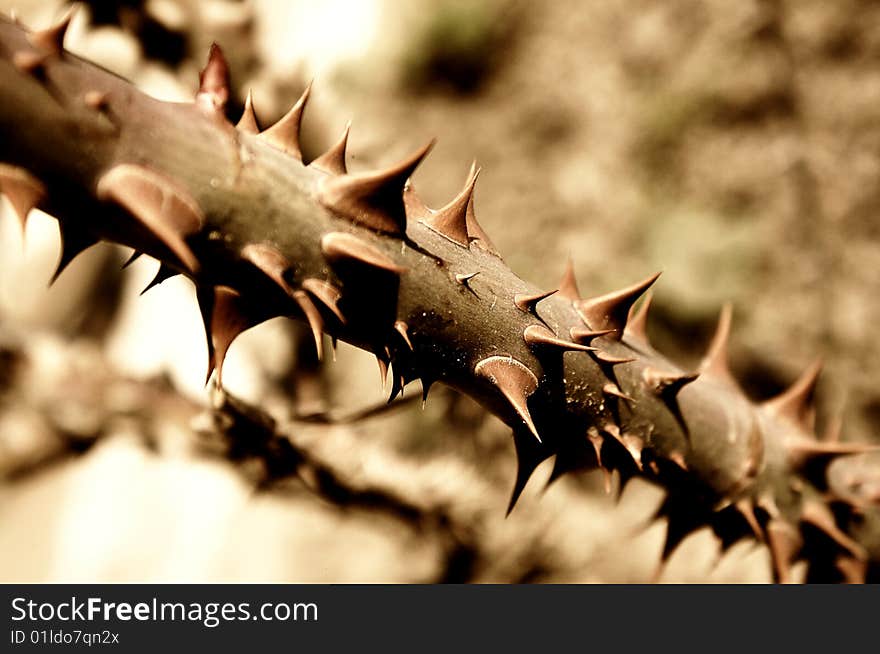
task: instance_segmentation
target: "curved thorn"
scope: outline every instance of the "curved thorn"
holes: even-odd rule
[[[243,112],[236,126],[238,130],[244,133],[255,135],[260,133],[259,123],[253,105],[252,93],[249,89],[244,104]]]
[[[177,271],[163,263],[160,263],[158,270],[151,282],[140,292],[141,296],[156,286],[168,279],[178,274],[178,271]]]
[[[572,301],[578,301],[582,299],[577,285],[572,258],[570,255],[567,260],[565,269],[562,277],[559,283],[558,295]]]
[[[628,337],[649,346],[650,343],[647,332],[647,320],[653,295],[649,289],[646,293],[637,311],[635,309],[635,303],[630,307],[624,331],[624,337]]]
[[[290,269],[290,263],[287,259],[276,247],[266,243],[252,243],[244,246],[240,253],[241,257],[253,265],[268,277],[286,294],[292,297],[294,292],[285,277],[286,271]]]
[[[446,205],[432,214],[423,221],[429,228],[456,243],[466,247],[469,242],[469,238],[467,226],[467,209],[473,195],[476,182],[480,171],[476,170],[469,178],[461,192]]]
[[[260,138],[273,146],[302,161],[302,154],[300,142],[301,125],[304,111],[310,95],[313,81],[309,81],[299,99],[289,111],[273,125],[258,134]]]
[[[19,167],[7,164],[0,164],[0,192],[6,196],[19,219],[23,235],[25,231],[30,211],[46,198],[47,192],[45,185],[38,179],[26,170]]]
[[[523,331],[523,338],[526,343],[531,346],[547,346],[559,348],[563,350],[580,351],[595,351],[595,348],[558,338],[549,328],[543,325],[530,325]]]
[[[397,235],[404,235],[406,231],[406,210],[404,204],[403,194],[405,183],[436,142],[433,140],[402,161],[386,169],[369,173],[351,174],[327,177],[319,181],[317,198],[321,204],[331,211],[356,223],[362,224],[377,231]]]
[[[332,146],[325,152],[311,162],[309,166],[333,175],[343,175],[347,174],[346,159],[346,151],[351,125],[351,120],[346,125],[340,140]]]
[[[338,302],[341,297],[340,291],[335,287],[327,282],[312,278],[307,278],[302,283],[302,287],[334,314],[341,324],[345,324],[346,320],[338,306]]]
[[[32,45],[49,54],[59,54],[63,52],[64,40],[67,30],[78,7],[75,3],[56,24],[46,29],[34,31],[28,35],[28,39]]]
[[[603,329],[616,329],[616,339],[620,340],[623,334],[630,308],[643,293],[654,283],[661,273],[658,272],[635,284],[615,292],[589,299],[579,301],[575,303],[575,308],[588,327],[598,330]]]
[[[591,343],[593,339],[608,335],[616,330],[592,330],[581,327],[574,327],[569,330],[569,332],[571,339],[579,343],[587,344]]]
[[[302,311],[306,318],[313,336],[317,355],[319,361],[323,359],[323,320],[320,313],[305,291],[297,290],[292,292],[292,297]]]
[[[514,299],[515,306],[521,311],[535,315],[536,306],[539,302],[556,293],[558,289],[555,289],[550,291],[534,294],[515,294]]]
[[[736,384],[728,365],[728,348],[732,318],[732,304],[728,301],[722,307],[715,333],[713,337],[708,350],[699,367],[701,374],[719,379],[732,384]]]
[[[229,67],[220,47],[212,41],[207,62],[204,68],[200,71],[199,78],[200,85],[196,97],[196,104],[203,110],[212,115],[223,115],[230,94],[229,85]]]
[[[397,332],[402,338],[406,344],[409,350],[413,351],[413,346],[409,337],[408,330],[408,326],[406,322],[399,320],[394,322],[394,327]]]
[[[538,381],[535,375],[522,363],[515,358],[495,355],[488,357],[478,362],[474,369],[476,375],[487,380],[501,392],[538,441],[542,441],[530,415],[526,399],[537,389]]]
[[[774,398],[763,403],[762,407],[774,414],[792,421],[806,430],[812,432],[815,420],[815,412],[813,404],[813,399],[822,366],[821,360],[815,360],[786,391]]]

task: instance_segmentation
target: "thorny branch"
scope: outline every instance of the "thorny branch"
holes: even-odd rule
[[[479,170],[473,169],[461,193],[439,211],[426,208],[408,181],[431,144],[396,165],[376,172],[348,173],[345,157],[347,133],[328,152],[308,164],[302,160],[298,131],[310,89],[279,122],[260,133],[250,100],[237,127],[227,122],[223,111],[229,96],[227,67],[219,48],[212,48],[194,104],[171,104],[149,99],[129,84],[63,51],[66,22],[34,33],[10,22],[0,22],[0,131],[4,140],[0,184],[24,222],[31,207],[43,209],[58,219],[64,245],[59,271],[82,250],[101,239],[125,244],[162,261],[159,279],[182,273],[194,281],[209,337],[210,367],[220,383],[224,356],[231,341],[244,329],[280,314],[308,322],[320,354],[323,332],[374,353],[384,374],[392,367],[392,399],[407,382],[420,378],[425,392],[438,380],[469,394],[511,426],[519,463],[511,508],[537,465],[553,456],[555,478],[567,472],[598,467],[619,470],[624,480],[640,474],[669,492],[660,512],[670,520],[666,557],[686,534],[707,523],[728,543],[747,533],[769,544],[777,580],[786,581],[793,561],[806,558],[816,579],[836,566],[858,578],[873,574],[880,557],[877,529],[876,464],[848,455],[873,449],[870,445],[815,438],[812,397],[820,367],[814,364],[785,394],[757,406],[744,395],[727,369],[726,352],[732,316],[723,311],[715,339],[698,372],[683,371],[652,348],[646,336],[648,301],[633,309],[657,275],[612,293],[582,299],[569,268],[556,291],[543,291],[520,280],[505,264],[476,220],[473,191]]]

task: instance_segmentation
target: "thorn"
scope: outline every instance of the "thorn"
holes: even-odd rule
[[[676,464],[680,469],[686,472],[689,470],[684,455],[679,451],[672,451],[668,456],[669,460]]]
[[[637,359],[633,357],[621,357],[599,350],[592,355],[601,362],[612,366],[621,364],[630,363],[636,361]]]
[[[699,367],[700,373],[732,384],[736,383],[729,368],[728,359],[728,348],[732,317],[732,304],[727,302],[722,307],[716,330],[708,350]]]
[[[211,43],[208,60],[204,68],[199,75],[200,86],[196,96],[196,104],[209,114],[225,117],[224,111],[230,94],[229,85],[229,67],[220,47],[215,43]]]
[[[328,177],[320,180],[318,188],[318,200],[329,210],[356,223],[362,224],[376,231],[397,235],[406,235],[406,212],[403,199],[404,184],[434,145],[433,140],[402,161],[386,169],[374,172]]]
[[[630,308],[636,301],[656,280],[660,276],[659,272],[642,281],[618,291],[594,298],[575,302],[575,308],[580,316],[591,329],[616,329],[616,336],[610,336],[619,340],[623,334]]]
[[[123,264],[121,269],[125,269],[127,268],[143,255],[143,253],[135,249],[128,258]]]
[[[735,508],[746,521],[757,540],[763,542],[764,540],[764,534],[756,517],[754,510],[754,503],[751,498],[746,497],[736,501],[733,505]]]
[[[302,161],[302,155],[300,143],[300,135],[303,113],[311,92],[312,83],[310,80],[300,98],[288,112],[272,126],[259,133],[259,137],[271,145]]]
[[[323,320],[320,313],[305,291],[297,290],[292,293],[293,299],[299,306],[306,318],[314,339],[317,356],[319,361],[323,359]]]
[[[798,379],[786,391],[774,398],[763,403],[762,407],[776,415],[790,420],[807,431],[812,432],[814,427],[815,419],[815,410],[813,404],[813,399],[822,365],[821,361],[817,360],[806,369]]]
[[[545,449],[539,441],[535,441],[531,436],[518,429],[514,429],[513,436],[517,460],[517,472],[506,514],[509,516],[517,502],[535,469],[550,456],[550,452]]]
[[[352,234],[340,232],[332,232],[323,236],[321,243],[322,252],[327,260],[331,262],[342,260],[348,260],[358,262],[374,268],[400,275],[407,269],[399,266],[391,259],[379,250],[361,239]]]
[[[598,465],[603,472],[605,495],[610,494],[612,485],[612,478],[611,471],[605,467],[602,460],[601,451],[604,439],[596,428],[592,426],[587,430],[587,437],[594,449]]]
[[[346,125],[340,140],[325,152],[310,163],[309,166],[333,175],[343,175],[347,174],[346,159],[346,151],[351,125],[351,120]]]
[[[67,31],[73,17],[77,9],[77,5],[73,5],[59,21],[47,29],[35,31],[28,35],[28,39],[32,45],[40,49],[49,54],[56,55],[63,52],[64,40]]]
[[[307,278],[302,283],[302,288],[309,292],[313,297],[319,301],[334,314],[341,324],[345,324],[346,320],[338,306],[338,302],[341,297],[340,291],[332,285],[326,282],[312,278]]]
[[[541,301],[557,292],[557,289],[536,294],[516,294],[514,297],[514,305],[520,310],[526,313],[530,313],[536,316],[536,305]]]
[[[476,296],[476,292],[470,284],[470,281],[478,275],[479,271],[467,274],[456,274],[455,276],[456,282],[460,284]]]
[[[819,500],[811,499],[804,502],[801,513],[801,520],[819,529],[852,555],[856,560],[867,561],[869,555],[864,548],[845,533],[839,528],[830,509]]]
[[[387,378],[389,363],[388,359],[386,358],[384,354],[375,353],[375,355],[379,370],[383,394],[387,387]]]
[[[423,221],[429,228],[457,244],[467,247],[469,240],[467,225],[467,210],[474,192],[476,182],[480,171],[476,170],[470,175],[462,191],[451,201],[445,206],[435,212]]]
[[[873,452],[880,450],[880,444],[849,442],[822,442],[804,438],[800,439],[788,439],[785,444],[793,467],[802,467],[807,461],[816,459]]]
[[[23,73],[37,77],[42,76],[44,72],[44,65],[48,59],[48,55],[38,53],[31,51],[20,51],[13,54],[13,64],[17,70]]]
[[[244,246],[240,253],[241,257],[257,268],[273,281],[286,295],[293,297],[294,292],[285,277],[285,273],[290,269],[290,262],[276,247],[266,243],[252,243]]]
[[[612,383],[608,383],[604,385],[602,390],[605,395],[613,396],[624,400],[628,402],[635,402],[634,398],[633,398],[622,391],[616,384]]]
[[[624,337],[628,337],[634,340],[650,346],[650,343],[647,332],[647,320],[652,298],[652,294],[650,290],[645,294],[644,298],[637,311],[635,311],[635,304],[631,305],[629,311],[624,332]]]
[[[527,398],[538,388],[538,381],[535,375],[522,363],[513,357],[497,356],[490,356],[478,362],[474,369],[475,374],[486,379],[500,390],[540,444],[541,439],[533,422],[527,404]]]
[[[770,551],[774,569],[776,582],[782,584],[791,583],[790,573],[792,564],[800,549],[802,542],[798,531],[791,525],[779,518],[772,518],[765,527],[766,538]]]
[[[249,89],[245,100],[243,112],[236,126],[238,130],[244,133],[255,135],[260,134],[260,129],[257,117],[253,105],[252,93]]]
[[[226,286],[207,287],[197,288],[197,297],[207,337],[209,361],[206,384],[215,368],[217,372],[217,381],[218,387],[222,386],[222,367],[229,348],[236,337],[244,331],[265,320],[269,317],[249,313],[240,294],[235,290]]]
[[[651,367],[646,367],[643,371],[643,379],[650,390],[658,395],[676,397],[683,387],[693,382],[699,377],[699,373],[687,374],[661,371]]]
[[[119,164],[104,174],[97,183],[97,199],[116,203],[131,214],[144,227],[179,259],[190,272],[196,273],[200,264],[184,239],[201,231],[204,220],[201,210],[188,193],[175,182],[142,166],[131,164]]]
[[[424,377],[420,377],[420,381],[422,389],[422,400],[421,407],[423,411],[425,409],[428,396],[431,387],[435,380],[422,376]]]
[[[103,112],[108,108],[109,98],[108,93],[96,90],[92,90],[85,93],[83,97],[83,101],[86,106],[96,111]]]
[[[64,222],[59,221],[59,229],[61,240],[61,253],[59,261],[55,271],[50,280],[49,285],[51,286],[72,261],[81,253],[93,245],[100,241],[92,235],[81,228],[72,228]]]
[[[558,338],[549,328],[543,325],[531,325],[526,327],[523,333],[523,338],[526,343],[531,346],[549,346],[572,351],[595,351],[595,348]]]
[[[27,221],[30,211],[46,198],[47,192],[43,183],[25,169],[12,165],[0,163],[0,192],[5,194],[19,219],[23,235],[25,233]]]
[[[590,344],[594,338],[605,336],[615,331],[616,330],[601,330],[595,331],[580,327],[572,327],[569,331],[572,340],[579,343]]]
[[[572,301],[577,301],[581,300],[580,294],[578,289],[571,255],[567,260],[565,269],[562,277],[559,283],[559,296],[563,297]]]
[[[641,459],[641,454],[644,447],[644,442],[642,438],[632,434],[621,433],[620,428],[616,425],[612,423],[607,423],[602,426],[602,431],[613,437],[617,442],[623,446],[630,455],[639,471],[643,471],[643,465]]]
[[[468,237],[470,241],[474,241],[478,246],[486,250],[491,254],[500,258],[500,255],[494,245],[480,225],[476,217],[475,210],[475,194],[471,193],[467,207],[466,218]],[[471,164],[470,177],[476,176],[477,171],[476,160]]]
[[[408,326],[406,322],[398,320],[394,324],[394,328],[400,335],[408,347],[411,352],[413,347],[408,334]]]
[[[159,269],[151,282],[141,291],[140,295],[144,295],[145,293],[166,280],[178,274],[179,272],[163,263],[160,263]]]

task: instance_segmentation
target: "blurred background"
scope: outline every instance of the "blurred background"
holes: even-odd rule
[[[460,189],[473,158],[483,167],[476,198],[479,219],[513,270],[542,287],[553,288],[571,254],[583,295],[605,293],[661,269],[648,330],[657,346],[685,368],[698,363],[724,301],[734,303],[732,367],[748,393],[759,399],[780,391],[818,355],[827,363],[820,388],[820,426],[842,414],[848,438],[872,441],[880,431],[880,348],[875,341],[880,314],[880,5],[876,0],[486,0],[277,0],[98,0],[81,3],[66,45],[163,100],[190,101],[211,41],[220,43],[232,67],[234,120],[249,89],[263,127],[280,117],[314,78],[304,125],[306,159],[323,152],[351,119],[350,169],[359,170],[394,161],[435,135],[439,142],[413,181],[431,206],[441,206]],[[639,480],[606,495],[600,472],[562,479],[545,490],[549,462],[540,468],[510,518],[503,517],[516,466],[508,429],[468,399],[436,387],[422,410],[418,382],[387,412],[373,358],[341,343],[336,358],[319,365],[302,328],[280,319],[246,332],[231,348],[223,373],[230,400],[205,385],[206,347],[191,283],[174,277],[140,296],[159,265],[145,256],[120,271],[131,251],[102,243],[78,258],[51,288],[47,286],[59,254],[57,224],[35,211],[23,240],[7,201],[0,206],[0,476],[0,581],[302,581],[347,582],[521,581],[596,582],[769,581],[769,556],[761,545],[741,541],[723,554],[708,529],[694,533],[659,567],[665,524],[650,520],[663,494]],[[45,27],[64,13],[61,1],[0,0],[0,12],[15,12],[30,27]]]

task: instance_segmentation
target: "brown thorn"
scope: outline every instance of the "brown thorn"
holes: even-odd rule
[[[732,504],[735,508],[745,520],[752,531],[756,539],[760,541],[764,541],[764,534],[758,521],[754,511],[754,503],[751,498],[743,497]]]
[[[91,234],[80,229],[67,227],[64,222],[59,221],[59,229],[61,240],[61,255],[55,271],[50,280],[49,285],[53,284],[72,261],[81,253],[93,245],[98,243],[98,239]]]
[[[150,283],[141,291],[140,295],[143,295],[156,286],[168,279],[178,274],[179,272],[163,263],[160,263],[159,269]]]
[[[468,179],[462,191],[451,201],[446,205],[432,214],[423,221],[429,228],[456,243],[465,247],[469,244],[469,238],[467,226],[467,209],[473,195],[477,179],[480,171],[476,170]]]
[[[776,415],[790,420],[810,432],[813,431],[815,420],[815,410],[813,404],[813,399],[822,365],[821,360],[815,360],[786,391],[774,398],[763,403],[763,408]]]
[[[715,333],[708,350],[701,363],[699,369],[702,374],[735,384],[734,379],[729,368],[728,359],[728,348],[732,318],[732,304],[728,301],[722,307]]]
[[[415,190],[411,179],[404,184],[403,193],[403,202],[406,216],[408,220],[420,220],[430,215],[432,212],[417,194]]]
[[[376,248],[352,234],[340,232],[331,232],[323,236],[321,240],[321,248],[326,259],[331,262],[345,259],[359,262],[369,266],[396,274],[402,274],[406,269],[396,264],[392,259]]]
[[[784,584],[791,583],[791,570],[792,564],[801,547],[802,541],[797,529],[780,518],[772,518],[767,524],[765,530],[766,538],[770,551],[777,583]]]
[[[302,154],[300,142],[300,133],[304,110],[310,96],[312,85],[310,80],[299,99],[287,113],[272,126],[259,133],[259,137],[271,145],[302,161]]]
[[[612,383],[608,383],[604,385],[602,390],[604,394],[622,399],[629,402],[634,402],[633,398],[622,391],[616,384]]]
[[[628,337],[649,346],[650,343],[647,332],[647,321],[652,299],[652,293],[649,289],[636,312],[634,304],[630,307],[624,331],[624,337]]]
[[[309,166],[333,175],[343,175],[347,174],[346,160],[346,151],[351,125],[351,120],[345,126],[342,136],[339,141],[332,146],[325,152],[311,162]]]
[[[97,196],[100,200],[114,202],[124,208],[172,252],[194,274],[199,268],[198,260],[184,239],[198,232],[204,223],[204,217],[199,207],[183,188],[168,178],[139,165],[129,164],[118,164],[101,177],[97,185]]]
[[[200,87],[196,95],[196,104],[203,110],[212,115],[217,115],[225,117],[224,112],[230,94],[229,85],[229,67],[220,47],[215,43],[211,43],[208,59],[204,68],[200,71],[199,78]]]
[[[475,295],[477,295],[476,292],[470,284],[470,281],[478,275],[479,271],[467,274],[456,274],[455,276],[456,282],[462,285],[468,290]]]
[[[576,302],[575,308],[588,327],[595,329],[616,329],[616,336],[611,337],[620,340],[625,327],[630,308],[635,302],[656,280],[660,276],[659,272],[642,281],[618,291],[597,297]]]
[[[241,257],[256,267],[272,280],[283,292],[292,297],[294,292],[285,277],[285,273],[290,269],[290,263],[287,259],[275,246],[264,243],[252,243],[244,246],[240,253]]]
[[[549,328],[543,325],[530,325],[523,331],[523,338],[526,343],[531,346],[549,346],[559,348],[563,350],[580,351],[593,351],[597,348],[594,348],[558,338]]]
[[[246,315],[242,310],[240,294],[234,289],[224,286],[202,288],[198,289],[199,305],[206,331],[208,341],[209,363],[206,383],[216,367],[218,386],[222,386],[222,368],[229,348],[236,337],[247,329],[257,324],[259,320]]]
[[[572,327],[569,331],[571,339],[579,343],[587,344],[591,343],[593,339],[607,335],[616,330],[600,330],[596,331],[581,327]]]
[[[338,302],[341,297],[340,291],[330,283],[320,280],[312,278],[307,278],[302,283],[302,287],[331,311],[342,324],[346,324],[346,320],[338,306]]]
[[[93,90],[85,93],[83,99],[84,104],[91,109],[102,112],[107,109],[109,101],[109,94],[106,92]]]
[[[466,216],[466,221],[468,236],[469,240],[475,242],[477,246],[500,258],[500,255],[494,245],[480,225],[476,217],[475,210],[475,194],[471,193],[467,207]],[[470,177],[474,176],[477,171],[477,164],[475,160],[471,166],[470,173]]]
[[[380,353],[375,353],[377,363],[379,370],[383,393],[387,387],[387,376],[388,372],[389,362],[383,355],[378,354]]]
[[[566,263],[566,266],[559,284],[559,288],[558,295],[572,301],[578,301],[581,299],[575,275],[572,258],[569,256]]]
[[[689,469],[684,456],[682,452],[678,451],[672,451],[668,456],[669,460],[676,464],[683,471],[687,472]]]
[[[658,395],[664,395],[668,394],[674,397],[687,385],[693,382],[699,377],[699,373],[688,374],[673,372],[664,372],[651,367],[646,367],[643,371],[643,379],[650,390]]]
[[[621,357],[599,350],[592,355],[602,363],[613,365],[629,363],[636,361],[637,359],[633,357]]]
[[[839,528],[830,509],[825,504],[818,500],[812,499],[804,502],[801,513],[801,520],[818,528],[858,560],[865,561],[869,558],[864,548],[845,533]]]
[[[364,225],[377,231],[402,236],[406,231],[406,211],[403,198],[404,184],[434,145],[434,139],[402,161],[386,169],[373,172],[329,177],[320,180],[318,187],[318,199],[322,205],[331,211],[356,223]]]
[[[541,301],[557,292],[558,288],[550,291],[534,294],[515,294],[514,299],[515,306],[521,311],[535,315],[536,306]]]
[[[19,219],[23,235],[25,231],[29,212],[44,200],[47,194],[45,185],[38,179],[26,170],[19,167],[7,164],[0,164],[0,192],[5,194]]]
[[[48,55],[30,51],[20,51],[13,54],[13,64],[17,70],[28,75],[41,76],[44,71],[44,65],[48,58]]]
[[[527,404],[527,399],[538,387],[537,377],[522,363],[515,358],[495,355],[488,357],[478,362],[474,369],[475,374],[486,379],[500,390],[519,416],[525,423],[534,437],[541,443],[541,439],[531,417]]]
[[[409,337],[408,330],[408,326],[406,322],[400,320],[396,320],[394,324],[394,328],[400,335],[408,347],[412,352],[413,346]]]
[[[643,471],[643,465],[641,459],[641,455],[644,445],[644,441],[640,437],[630,434],[622,433],[619,427],[612,423],[607,423],[602,426],[602,431],[613,437],[617,442],[625,448],[632,458],[639,471]]]
[[[78,7],[75,3],[59,21],[52,26],[46,29],[34,31],[28,35],[28,39],[32,45],[40,49],[49,54],[57,55],[63,52],[64,40],[67,31],[73,17]]]
[[[323,356],[323,320],[320,313],[305,291],[297,290],[292,293],[293,299],[299,306],[306,318],[313,336],[318,360],[322,360]]]
[[[253,105],[252,93],[249,89],[245,100],[243,112],[236,126],[238,130],[244,133],[256,135],[260,133],[259,123]]]

